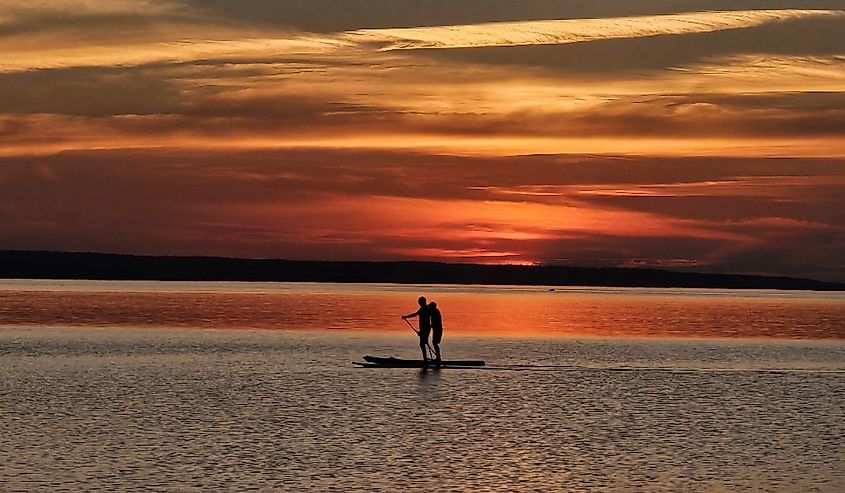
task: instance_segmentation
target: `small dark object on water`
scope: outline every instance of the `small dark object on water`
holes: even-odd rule
[[[484,366],[486,362],[479,360],[452,360],[442,361],[428,360],[430,361],[401,359],[393,357],[386,358],[370,356],[368,355],[363,358],[367,363],[363,363],[355,362],[359,365],[369,367],[398,368],[425,368],[430,367],[434,368],[441,367],[451,368],[470,367],[477,367]]]

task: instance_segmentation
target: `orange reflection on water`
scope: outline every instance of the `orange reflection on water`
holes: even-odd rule
[[[347,285],[295,283],[153,283],[71,281],[67,282],[46,281],[5,281],[0,287],[0,327],[67,326],[100,327],[159,327],[307,330],[337,330],[412,333],[399,316],[416,311],[418,294],[437,302],[443,315],[446,338],[452,335],[467,336],[544,337],[643,337],[845,339],[845,294],[765,292],[759,291],[581,288],[504,287],[444,286]]]
[[[494,299],[484,295],[458,295],[442,304],[444,315],[448,313],[449,327],[456,332],[505,336],[530,337],[568,336],[573,337],[657,337],[726,338],[845,339],[845,329],[838,321],[845,320],[845,305],[840,300],[737,297],[704,297],[672,295],[669,289],[665,294],[640,295],[587,293],[581,294],[557,293],[503,296]]]

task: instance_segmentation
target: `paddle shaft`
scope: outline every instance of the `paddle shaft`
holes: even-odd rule
[[[436,358],[436,354],[428,342],[428,340],[426,340],[426,346],[430,354],[432,359]],[[418,330],[405,318],[402,319],[409,325],[409,326],[418,336],[420,335]]]

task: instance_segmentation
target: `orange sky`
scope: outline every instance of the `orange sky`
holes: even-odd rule
[[[845,1],[607,1],[596,5],[545,0],[466,2],[447,8],[440,2],[314,1],[198,1],[106,0],[31,2],[0,1],[0,248],[328,259],[395,259],[637,266],[790,275],[845,281],[845,137]]]

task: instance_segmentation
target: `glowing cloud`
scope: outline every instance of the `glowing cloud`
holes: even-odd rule
[[[28,70],[88,67],[127,67],[159,63],[175,64],[208,60],[224,61],[228,60],[259,59],[287,56],[319,55],[336,51],[342,47],[349,47],[348,43],[337,39],[322,37],[292,36],[288,38],[269,38],[230,40],[182,40],[162,42],[108,46],[85,46],[69,48],[58,48],[10,53],[0,62],[0,72],[15,72]]]
[[[562,44],[612,39],[702,33],[753,27],[781,21],[828,17],[845,17],[845,11],[792,9],[700,12],[680,14],[615,18],[554,20],[390,29],[364,29],[337,34],[317,35],[305,33],[288,33],[280,37],[255,37],[255,33],[236,33],[222,26],[212,26],[209,30],[218,32],[214,39],[179,37],[177,29],[162,29],[161,35],[175,39],[138,44],[114,43],[55,48],[33,47],[21,50],[13,46],[0,47],[5,53],[0,65],[0,73],[54,68],[116,66],[124,67],[158,63],[181,63],[208,60],[276,59],[289,56],[347,54],[430,48],[477,48],[484,47]],[[137,4],[118,2],[105,2],[111,9],[128,8]]]
[[[768,23],[812,17],[845,16],[845,11],[792,9],[782,10],[715,11],[665,15],[594,19],[578,19],[488,23],[482,24],[411,28],[359,30],[349,33],[348,37],[364,42],[385,43],[381,50],[423,49],[430,48],[459,48],[561,44],[600,40],[667,35],[702,33],[759,26]]]

